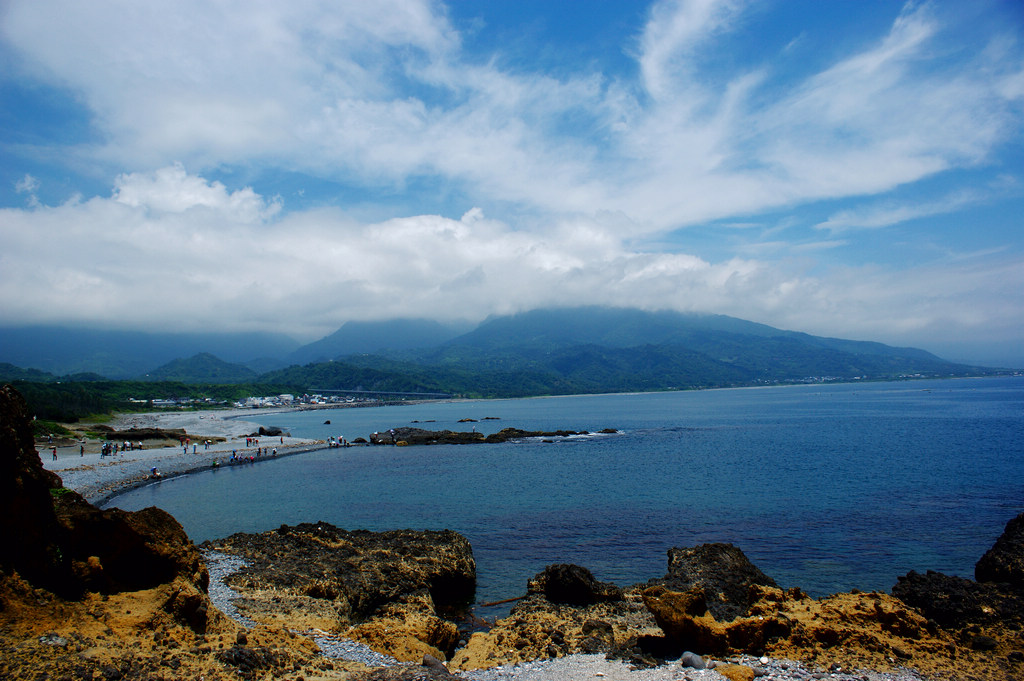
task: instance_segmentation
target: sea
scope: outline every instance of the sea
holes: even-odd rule
[[[531,439],[497,444],[335,448],[169,479],[120,495],[106,505],[131,510],[157,505],[173,514],[196,543],[240,532],[259,532],[304,522],[327,522],[346,529],[453,529],[469,538],[478,566],[478,605],[523,595],[528,579],[553,563],[574,563],[589,568],[597,579],[625,586],[665,576],[668,549],[710,542],[733,543],[782,587],[799,587],[815,597],[853,589],[888,591],[906,572],[932,570],[973,579],[973,565],[1024,507],[1024,376],[864,383],[426,403],[267,414],[264,425],[281,427],[298,437],[354,439],[401,426],[492,433],[504,428],[588,431],[590,435]]]

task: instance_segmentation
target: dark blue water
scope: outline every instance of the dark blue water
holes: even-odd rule
[[[854,588],[887,591],[906,571],[933,569],[966,577],[1009,520],[1024,509],[1024,378],[1019,377],[469,402],[289,413],[264,417],[268,425],[282,426],[298,437],[361,436],[418,421],[421,428],[492,431],[511,426],[531,430],[619,428],[620,434],[493,445],[409,447],[358,447],[329,450],[165,481],[118,497],[112,504],[130,510],[156,504],[174,514],[195,541],[320,519],[348,529],[455,529],[470,538],[478,564],[478,601],[499,600],[524,593],[526,580],[551,562],[574,562],[590,568],[600,580],[629,584],[665,575],[667,548],[714,541],[733,542],[782,586],[799,586],[815,596]],[[459,425],[459,418],[499,418]]]

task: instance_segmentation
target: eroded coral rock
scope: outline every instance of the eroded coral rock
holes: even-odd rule
[[[469,542],[457,532],[400,530],[387,532],[347,531],[322,522],[287,526],[261,534],[239,533],[203,546],[245,558],[248,565],[228,581],[242,596],[235,603],[240,612],[254,621],[325,630],[345,635],[402,661],[420,661],[425,653],[443,659],[450,656],[458,640],[457,628],[450,618],[468,607],[475,593],[476,565]]]
[[[439,617],[432,599],[425,589],[381,608],[370,618],[354,626],[345,633],[347,637],[367,645],[374,650],[385,652],[401,662],[413,662],[421,660],[426,656],[440,660],[449,659],[459,639],[458,627],[454,622]]]
[[[490,630],[473,633],[466,646],[457,650],[449,665],[453,669],[467,670],[553,658],[578,653],[611,653],[617,649],[633,647],[638,637],[658,635],[659,631],[650,613],[644,605],[637,590],[624,590],[612,584],[600,582],[585,568],[568,564],[557,564],[548,567],[527,582],[527,595],[520,600],[507,617],[498,621]]]
[[[62,532],[53,507],[51,491],[61,489],[61,480],[57,475],[44,469],[34,444],[27,406],[21,395],[11,385],[0,386],[0,570],[15,570],[38,585],[58,590],[66,589],[73,577],[57,541]]]
[[[668,569],[666,577],[648,582],[653,586],[662,586],[674,591],[684,592],[699,586],[704,592],[708,609],[717,620],[724,621],[743,615],[749,606],[749,590],[752,585],[777,586],[774,580],[755,566],[737,546],[725,543],[711,543],[683,548],[673,548],[668,550]]]
[[[667,636],[679,646],[703,654],[722,656],[742,654],[798,657],[802,659],[824,657],[839,651],[874,668],[885,667],[888,659],[947,656],[952,639],[938,631],[925,618],[896,599],[882,593],[861,593],[839,594],[821,599],[812,599],[798,589],[783,591],[777,588],[754,585],[750,590],[750,615],[725,622],[717,621],[706,608],[703,589],[696,588],[685,592],[676,592],[657,585],[643,592],[644,601]]]

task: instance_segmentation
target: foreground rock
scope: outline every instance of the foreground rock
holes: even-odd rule
[[[329,672],[334,665],[317,657],[313,644],[279,629],[260,628],[247,633],[212,606],[206,592],[208,575],[197,550],[171,515],[153,508],[136,513],[97,510],[73,491],[62,488],[60,477],[44,470],[34,448],[25,401],[9,385],[0,387],[0,678],[78,678],[145,679],[166,677],[220,679],[293,677],[298,669],[311,673]]]
[[[745,613],[751,605],[751,587],[755,585],[776,587],[776,582],[751,563],[741,550],[731,544],[714,543],[685,548],[673,548],[668,551],[668,572],[664,578],[650,581],[651,586],[659,585],[675,591],[686,591],[697,588],[702,590],[708,611],[718,620],[730,620]]]
[[[620,647],[632,645],[639,636],[655,636],[659,633],[653,618],[634,588],[627,590],[596,580],[588,570],[579,566],[559,564],[550,566],[528,582],[528,594],[518,602],[508,617],[498,621],[490,630],[474,633],[464,647],[457,651],[449,666],[455,669],[470,670],[564,656],[577,653],[610,653]]]
[[[298,629],[316,629],[342,634],[403,661],[420,661],[426,653],[442,660],[450,656],[459,638],[455,620],[471,604],[475,589],[476,567],[468,540],[452,531],[345,531],[326,523],[296,525],[261,534],[239,534],[214,542],[207,542],[204,547],[243,557],[249,564],[228,581],[242,596],[234,603],[242,614],[258,622],[286,624]]]
[[[601,583],[580,566],[552,565],[529,582],[527,595],[488,631],[475,633],[448,666],[468,670],[582,653],[602,653],[635,666],[652,666],[682,658],[708,664],[744,655],[795,660],[820,669],[849,672],[860,669],[891,671],[909,667],[930,678],[960,679],[1018,679],[1024,675],[1024,641],[1018,628],[1015,638],[1002,638],[996,650],[985,650],[889,594],[852,592],[814,600],[798,589],[781,590],[736,548],[729,545],[713,544],[669,551],[669,569],[664,578],[622,589]],[[754,668],[737,665],[715,668],[733,678],[754,678]]]

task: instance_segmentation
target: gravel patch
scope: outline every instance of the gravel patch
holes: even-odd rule
[[[229,587],[226,581],[229,576],[237,572],[248,564],[243,558],[215,551],[202,551],[203,555],[210,577],[208,592],[211,602],[220,610],[234,620],[247,627],[251,627],[255,625],[254,621],[240,613],[234,604],[237,593]]]
[[[625,662],[608,660],[601,654],[586,655],[578,654],[552,660],[541,660],[513,666],[501,666],[487,669],[455,673],[459,677],[472,681],[580,681],[584,680],[615,681],[721,681],[726,678],[712,668],[698,669],[672,662],[657,668],[633,669]],[[849,671],[812,669],[794,661],[742,656],[724,662],[744,665],[753,669],[756,677],[765,681],[812,681],[820,679],[835,681],[925,681],[922,677],[909,670],[890,673],[857,670]],[[709,660],[708,665],[720,664]]]

